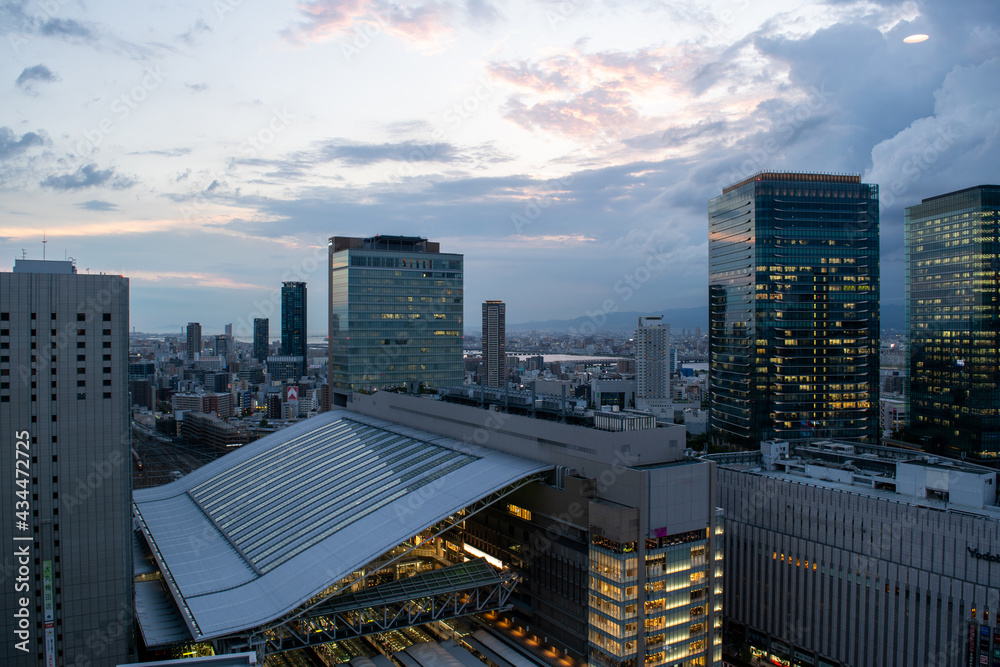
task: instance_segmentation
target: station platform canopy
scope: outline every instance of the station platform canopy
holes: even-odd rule
[[[133,513],[162,577],[162,591],[169,593],[174,605],[157,604],[152,589],[147,604],[137,605],[140,626],[166,641],[178,640],[177,618],[182,619],[192,640],[203,641],[244,633],[273,624],[408,539],[469,507],[548,471],[548,465],[340,409],[305,420],[239,449],[168,485],[133,492]]]

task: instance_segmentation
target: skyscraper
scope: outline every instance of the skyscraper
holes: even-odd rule
[[[0,562],[4,591],[0,598],[5,641],[0,648],[0,664],[12,666],[114,664],[130,661],[133,599],[132,585],[131,464],[128,412],[128,279],[116,275],[78,275],[72,262],[17,260],[12,273],[0,273],[0,442],[4,453],[0,465],[8,510],[0,514],[0,531],[6,548]]]
[[[307,306],[306,283],[302,282],[284,282],[281,291],[281,355],[301,357],[302,363],[299,375],[304,375],[307,356]]]
[[[200,323],[192,322],[187,325],[187,357],[189,362],[195,362],[202,351],[201,328]]]
[[[502,387],[506,382],[507,375],[506,362],[505,329],[505,303],[498,300],[487,300],[482,306],[482,347],[484,383],[490,387]]]
[[[269,320],[266,318],[255,318],[253,325],[253,357],[262,365],[268,356],[269,344]]]
[[[651,411],[655,414],[661,414],[672,409],[669,375],[670,369],[670,333],[669,324],[663,323],[661,315],[653,317],[640,317],[634,335],[634,345],[636,361],[636,408]]]
[[[344,405],[349,391],[404,384],[408,381],[424,382],[433,387],[461,384],[463,377],[463,255],[441,253],[439,244],[417,237],[379,235],[369,238],[332,237],[329,242],[330,304],[329,365],[334,405]]]
[[[906,288],[907,318],[909,423],[912,435],[922,437],[927,448],[988,463],[1000,461],[1000,268],[1000,185],[981,185],[923,200],[905,210]]]
[[[710,435],[715,440],[756,447],[762,439],[819,437],[874,442],[877,436],[879,317],[879,228],[878,185],[862,183],[859,175],[762,172],[728,187],[709,203],[709,349]]]

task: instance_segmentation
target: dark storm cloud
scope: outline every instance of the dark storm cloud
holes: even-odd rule
[[[15,82],[17,86],[24,88],[28,88],[35,82],[50,82],[57,81],[58,77],[47,67],[42,64],[25,68],[18,77]]]
[[[79,167],[76,172],[60,175],[51,175],[40,182],[41,186],[59,190],[77,190],[91,187],[106,186],[115,189],[122,189],[130,187],[135,184],[134,180],[124,176],[116,175],[113,168],[102,170],[97,168],[97,164],[89,164]]]
[[[34,132],[28,132],[19,137],[8,127],[0,127],[0,160],[7,159],[23,152],[34,146],[43,146],[47,141],[41,135]]]

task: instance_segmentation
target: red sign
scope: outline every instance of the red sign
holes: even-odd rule
[[[287,390],[287,401],[298,401],[298,395],[299,389],[295,386],[290,386]]]

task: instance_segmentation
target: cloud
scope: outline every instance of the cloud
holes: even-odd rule
[[[41,24],[38,32],[44,36],[78,38],[82,40],[89,41],[97,38],[90,28],[77,21],[72,19],[51,18]]]
[[[36,82],[51,82],[58,81],[59,77],[54,74],[49,68],[42,64],[25,68],[21,73],[16,80],[16,85],[27,91],[32,91]]]
[[[11,128],[7,127],[0,127],[0,160],[4,160],[24,152],[34,146],[40,146],[45,145],[46,139],[40,134],[33,132],[28,132],[18,138]]]
[[[282,31],[282,35],[291,43],[320,42],[353,35],[369,40],[382,33],[401,39],[411,44],[435,50],[452,35],[454,22],[459,12],[454,3],[442,1],[430,1],[415,7],[410,7],[383,0],[320,0],[313,2],[299,4],[299,9],[304,19],[295,26]],[[472,2],[468,8],[470,15],[478,20],[490,20],[492,7],[480,2]],[[358,49],[363,48],[348,38],[344,43],[346,48]]]
[[[177,36],[180,40],[189,46],[194,46],[197,42],[199,37],[204,34],[212,32],[212,27],[203,20],[201,19],[197,19],[191,28],[184,33]]]
[[[198,93],[208,89],[209,88],[208,84],[202,83],[197,83],[193,84],[187,83],[184,85],[193,91],[193,92]]]
[[[100,200],[90,200],[88,201],[76,204],[77,207],[94,211],[109,211],[118,210],[118,206],[112,203]]]
[[[75,190],[106,185],[114,189],[123,189],[128,188],[135,184],[136,180],[120,175],[116,176],[113,168],[102,170],[98,169],[96,164],[91,163],[80,167],[74,173],[59,175],[49,175],[39,185],[59,190]]]

